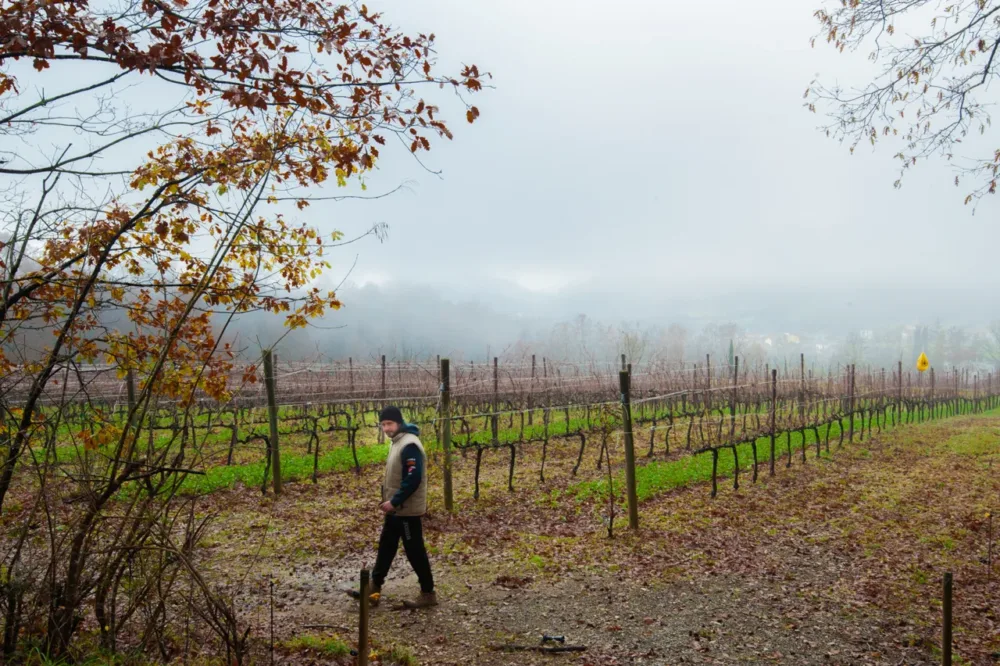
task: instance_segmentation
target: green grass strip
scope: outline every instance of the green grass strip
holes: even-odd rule
[[[673,489],[691,484],[710,481],[712,477],[712,454],[707,452],[668,461],[652,461],[636,467],[636,491],[638,500],[643,501]],[[585,481],[574,484],[563,490],[554,490],[550,496],[553,501],[568,497],[583,500],[608,498],[608,479]],[[768,474],[770,455],[770,435],[757,438],[759,476]],[[731,448],[719,449],[717,478],[731,477],[735,466]],[[775,437],[775,469],[787,466],[788,456],[787,435],[783,432]],[[740,470],[750,470],[753,466],[752,444],[748,442],[737,446]],[[801,464],[801,453],[803,438],[800,431],[793,431],[791,437],[792,464]],[[804,445],[813,448],[807,452],[807,460],[815,460],[815,448],[816,438],[812,428],[806,428]],[[840,426],[835,422],[830,425],[830,452],[836,451],[840,436]],[[620,471],[613,480],[616,495],[623,496],[625,487],[624,471]],[[825,447],[827,425],[818,427],[821,443],[821,458],[827,458]],[[855,422],[855,445],[865,446],[865,442],[860,442],[861,425],[859,416]],[[844,418],[844,446],[848,443],[848,420]],[[890,420],[883,422],[882,432],[894,430]],[[999,408],[981,415],[996,415],[1000,412]],[[879,433],[874,422],[872,428],[873,436]]]
[[[260,487],[264,481],[265,461],[238,465],[214,467],[207,469],[204,475],[189,475],[184,481],[181,487],[181,492],[187,494],[203,494],[223,489],[232,488],[240,484],[251,487]],[[281,453],[281,476],[283,481],[296,481],[311,478],[313,470],[314,459],[312,454]],[[340,445],[321,453],[318,462],[318,472],[345,472],[354,468],[354,459],[349,445]],[[389,450],[389,444],[357,446],[358,461],[361,466],[384,462]]]
[[[711,480],[712,459],[709,452],[669,461],[653,461],[637,466],[636,473],[638,499],[642,501],[674,488]],[[260,487],[264,479],[265,463],[263,457],[259,462],[208,468],[203,475],[189,475],[180,487],[183,494],[205,494],[238,486]],[[310,479],[313,471],[313,454],[282,452],[281,457],[282,480],[288,482]],[[355,465],[350,445],[341,444],[320,453],[317,473],[350,471]],[[607,499],[608,483],[606,479],[580,482],[562,491],[553,491],[552,499],[569,496],[582,500],[593,498]],[[562,414],[553,410],[548,432],[550,437],[559,437],[578,430],[588,430],[586,417],[571,418],[568,426]],[[357,444],[357,453],[359,465],[381,464],[388,454],[389,444]],[[719,451],[718,478],[731,476],[734,466],[731,448]],[[498,440],[501,444],[521,442],[521,428],[503,428],[498,431]],[[784,466],[788,453],[785,432],[776,437],[776,466]],[[752,465],[751,443],[745,443],[737,447],[741,470],[751,469]],[[757,439],[759,464],[766,468],[770,452],[769,435]],[[421,436],[428,453],[441,449],[432,429],[425,426]],[[524,426],[524,440],[541,439],[545,426],[540,422]],[[488,445],[492,440],[490,431],[477,431],[472,438],[472,444]],[[793,461],[803,445],[802,436],[796,430],[792,435]],[[830,433],[831,447],[836,446],[840,431],[837,424],[833,422]],[[624,475],[621,471],[614,482],[617,495],[624,487]],[[805,446],[815,445],[815,436],[811,429],[806,429]],[[466,438],[453,427],[453,444],[464,443]],[[59,459],[75,456],[75,450],[59,451]],[[859,417],[855,427],[857,439],[861,429]],[[212,438],[226,439],[228,435],[213,433]],[[157,435],[157,442],[166,442],[170,438]],[[820,430],[821,440],[826,438],[825,425]],[[999,408],[985,414],[1000,414]],[[886,421],[882,430],[892,429]],[[591,426],[598,426],[595,418]]]

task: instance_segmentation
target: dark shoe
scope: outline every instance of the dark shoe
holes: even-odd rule
[[[369,604],[372,606],[378,606],[381,595],[381,586],[376,585],[372,585],[369,594]],[[347,590],[347,594],[352,598],[359,601],[361,597],[359,590],[355,589]]]
[[[401,609],[422,609],[437,606],[438,602],[436,597],[436,593],[433,592],[429,593],[421,593],[415,600],[404,600]]]

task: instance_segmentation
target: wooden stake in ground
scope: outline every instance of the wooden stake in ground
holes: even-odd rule
[[[850,391],[849,406],[850,413],[849,418],[849,442],[853,442],[854,436],[855,397],[855,364],[851,364],[849,372]]]
[[[897,406],[896,410],[899,423],[902,424],[902,361],[898,361],[898,365],[897,376],[898,380],[897,391]],[[894,421],[894,427],[896,424]]]
[[[449,512],[453,511],[452,459],[451,444],[451,428],[450,413],[451,409],[450,388],[450,360],[446,358],[440,360],[441,392],[440,412],[441,424],[441,441],[444,458],[443,480],[445,508]]]
[[[491,424],[491,431],[493,444],[496,445],[498,441],[498,427],[499,397],[498,374],[498,357],[493,357],[493,394]]]
[[[735,355],[732,393],[730,403],[730,415],[731,419],[730,440],[734,457],[734,490],[739,490],[739,464],[737,452],[737,446],[735,434],[736,422],[736,407],[738,396],[739,357]]]
[[[533,425],[533,397],[535,388],[536,370],[536,354],[531,354],[531,363],[530,386],[527,398],[527,406],[528,412],[527,417],[529,426]]]
[[[131,424],[131,415],[134,413],[136,405],[135,378],[133,369],[129,368],[126,375],[126,383],[127,393],[128,409],[130,416],[130,426]]]
[[[623,417],[627,493],[628,497],[629,521],[630,529],[638,530],[639,524],[637,506],[634,449],[630,397],[630,374],[626,371],[622,371],[619,376]]]
[[[952,666],[952,586],[953,580],[951,571],[944,574],[943,585],[943,627],[942,650],[942,662],[944,666]]]
[[[991,579],[992,567],[993,539],[993,512],[991,511],[987,513],[988,527],[988,542],[987,565],[987,583],[989,583]],[[992,459],[989,464],[992,468]]]
[[[276,495],[280,495],[282,490],[278,430],[278,413],[276,401],[276,389],[272,354],[272,350],[268,349],[263,351],[263,362],[265,374],[265,383],[268,405],[270,435],[269,439],[273,480],[273,488]]]
[[[362,569],[360,578],[359,623],[358,655],[357,662],[358,666],[367,666],[369,657],[369,583],[370,573],[368,569]]]
[[[269,577],[269,627],[270,631],[269,642],[269,660],[270,666],[274,666],[274,648],[275,644],[274,635],[274,579]]]
[[[775,472],[775,461],[776,413],[777,385],[777,369],[771,369],[772,395],[770,409],[770,466],[769,470],[770,476],[774,476]]]

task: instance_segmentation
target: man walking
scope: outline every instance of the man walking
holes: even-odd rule
[[[372,593],[381,594],[381,589],[397,552],[401,538],[406,556],[418,578],[422,593],[415,600],[403,602],[402,608],[418,609],[438,605],[430,565],[423,538],[421,518],[426,510],[426,456],[419,438],[419,428],[414,424],[406,424],[398,407],[388,406],[381,411],[379,417],[381,430],[391,441],[382,488],[380,510],[385,514],[376,561],[372,574]]]

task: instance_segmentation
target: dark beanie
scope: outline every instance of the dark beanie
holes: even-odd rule
[[[404,421],[400,409],[395,406],[388,406],[381,410],[379,417],[379,422],[388,421],[392,421],[403,425]]]

